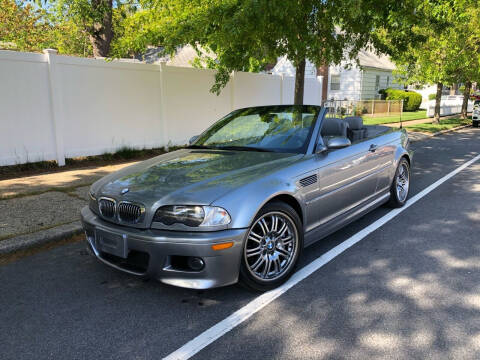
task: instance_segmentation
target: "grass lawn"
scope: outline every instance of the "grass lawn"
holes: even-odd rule
[[[366,125],[374,125],[392,123],[399,122],[400,118],[399,114],[389,116],[381,117],[374,117],[367,115],[362,116]],[[427,118],[426,110],[420,110],[413,112],[402,112],[402,122]]]
[[[433,133],[449,129],[463,125],[467,125],[471,124],[471,119],[449,118],[451,119],[440,119],[440,123],[438,124],[429,123],[419,124],[408,126],[403,127],[408,131],[418,132]]]

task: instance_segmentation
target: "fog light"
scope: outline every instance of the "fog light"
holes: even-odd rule
[[[203,269],[205,264],[204,263],[203,259],[202,259],[198,257],[189,257],[187,263],[189,268],[195,271],[199,271]]]

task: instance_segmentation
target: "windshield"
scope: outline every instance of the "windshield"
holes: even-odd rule
[[[320,107],[315,106],[270,106],[242,109],[234,111],[220,120],[201,135],[190,147],[201,147],[237,150],[302,153],[306,151]]]

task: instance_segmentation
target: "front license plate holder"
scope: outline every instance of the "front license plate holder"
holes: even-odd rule
[[[128,253],[127,244],[127,236],[125,235],[116,234],[97,229],[95,235],[96,242],[96,246],[98,250],[109,254],[123,258],[127,258]]]

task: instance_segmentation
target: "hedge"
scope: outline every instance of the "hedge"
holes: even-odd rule
[[[389,88],[381,91],[383,97],[387,100],[404,100],[403,107],[403,111],[417,111],[420,106],[422,101],[422,97],[420,94],[413,91],[407,91],[396,89]]]

